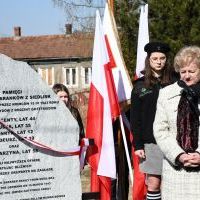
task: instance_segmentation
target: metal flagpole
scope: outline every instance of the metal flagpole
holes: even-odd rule
[[[129,154],[128,149],[128,147],[126,139],[125,131],[123,122],[122,117],[122,115],[119,116],[120,122],[120,123],[122,134],[123,139],[124,143],[125,150],[127,159],[128,166],[130,175],[130,178],[132,186],[133,186],[133,173],[131,163]]]

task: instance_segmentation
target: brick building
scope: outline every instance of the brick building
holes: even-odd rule
[[[83,91],[88,90],[91,77],[91,67],[93,44],[93,33],[72,33],[72,28],[71,24],[67,24],[65,34],[57,35],[28,36],[21,36],[21,27],[14,27],[14,37],[0,37],[0,53],[4,54],[16,60],[25,61],[38,72],[45,81],[51,86],[55,83],[62,83],[69,88],[71,93],[75,93]]]

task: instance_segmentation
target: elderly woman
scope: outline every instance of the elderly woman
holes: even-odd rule
[[[200,48],[196,46],[189,46],[181,49],[174,58],[174,65],[175,69],[180,75],[180,80],[173,84],[162,89],[159,94],[157,105],[157,109],[153,129],[154,127],[154,135],[156,140],[164,155],[162,177],[162,200],[195,200],[200,199],[200,146],[199,123],[200,89]]]

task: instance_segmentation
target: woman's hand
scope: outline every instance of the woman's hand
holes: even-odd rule
[[[190,158],[189,162],[191,166],[192,167],[196,167],[200,165],[200,154],[197,152],[193,152],[195,153],[187,153],[191,156],[191,160]]]
[[[186,153],[182,153],[184,154],[181,154],[179,158],[179,162],[183,164],[184,166],[187,165],[188,165],[188,163],[191,158],[191,156],[190,156]]]
[[[193,152],[195,153],[187,153],[189,154],[185,153],[183,154],[179,157],[179,161],[184,165],[182,166],[189,167],[198,167],[200,164],[200,154],[197,152]]]
[[[137,150],[135,151],[135,155],[136,155],[140,158],[145,158],[145,153],[143,149],[141,150]]]

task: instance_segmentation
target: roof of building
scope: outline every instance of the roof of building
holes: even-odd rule
[[[94,35],[91,33],[71,33],[73,34],[54,35],[32,36],[22,36],[4,37],[0,38],[0,53],[4,54],[14,59],[20,59],[18,60],[24,59],[37,60],[44,59],[42,60],[49,59],[58,59],[81,58],[91,58],[92,56]]]

